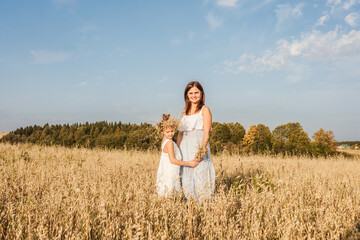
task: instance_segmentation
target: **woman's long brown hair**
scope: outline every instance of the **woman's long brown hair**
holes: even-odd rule
[[[189,115],[191,106],[191,103],[187,95],[189,90],[193,87],[195,86],[196,87],[200,90],[201,94],[201,97],[199,102],[197,106],[196,112],[200,111],[200,109],[204,106],[205,102],[205,94],[203,88],[199,82],[197,81],[193,81],[189,83],[188,83],[186,87],[185,88],[184,94],[185,106],[185,110],[184,108],[185,115]]]

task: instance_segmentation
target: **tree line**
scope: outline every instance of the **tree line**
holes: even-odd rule
[[[338,154],[336,151],[336,142],[335,137],[332,131],[326,131],[321,128],[312,136],[313,140],[312,142],[307,133],[303,129],[300,123],[289,123],[276,127],[271,133],[270,128],[262,124],[251,125],[247,131],[238,123],[222,124],[214,123],[210,141],[213,152],[219,152],[223,151],[245,153],[284,155],[305,155],[317,157],[322,156],[329,156]]]
[[[210,140],[211,152],[215,154],[223,152],[234,153],[248,153],[259,154],[292,155],[328,156],[337,154],[335,137],[332,131],[326,131],[320,128],[312,137],[312,141],[299,123],[289,123],[276,127],[271,133],[270,128],[262,124],[253,125],[246,131],[240,123],[223,123],[213,122]],[[105,148],[135,150],[151,150],[160,149],[161,139],[153,125],[147,123],[137,124],[104,121],[93,123],[76,123],[71,125],[67,124],[61,125],[52,125],[46,124],[42,126],[37,125],[19,128],[9,133],[1,139],[2,142],[17,143],[30,143],[44,145],[61,145],[67,147]]]
[[[338,142],[339,147],[341,145],[346,145],[350,147],[352,149],[359,149],[360,143],[360,141],[340,141],[342,142]]]
[[[52,125],[46,124],[43,126],[33,125],[35,126],[22,127],[15,130],[4,136],[0,141],[14,143],[30,143],[44,145],[61,145],[67,147],[80,147],[93,148],[97,147],[102,148],[125,149],[136,149],[140,150],[157,149],[160,145],[160,141],[155,129],[151,124],[145,123],[139,125],[127,123],[128,124],[102,121],[101,122],[91,123],[76,123],[71,125],[67,124],[61,125]]]

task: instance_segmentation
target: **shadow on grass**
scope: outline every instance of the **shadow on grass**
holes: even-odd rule
[[[237,172],[231,175],[227,175],[222,171],[216,182],[216,189],[222,189],[226,191],[234,190],[238,194],[244,195],[250,189],[256,189],[259,193],[265,190],[275,190],[275,185],[272,181],[272,175],[268,172],[265,171],[261,168],[257,168],[255,169],[250,169],[244,172]]]
[[[346,232],[344,238],[340,238],[340,239],[351,240],[359,240],[360,238],[360,216],[359,216],[357,217],[356,217],[354,226]]]

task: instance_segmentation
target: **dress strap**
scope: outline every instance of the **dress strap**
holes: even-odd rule
[[[206,105],[203,105],[199,113],[201,114],[203,109],[205,106]]]
[[[171,140],[170,139],[166,139],[162,144],[161,149],[163,150],[167,142]]]

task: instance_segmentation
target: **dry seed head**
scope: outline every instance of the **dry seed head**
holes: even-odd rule
[[[205,146],[203,142],[199,147],[197,153],[195,155],[196,158],[200,159],[204,157],[208,152],[208,148],[206,144]]]
[[[175,132],[179,127],[180,123],[179,119],[173,117],[172,118],[170,114],[163,114],[162,121],[159,122],[156,126],[157,131],[160,133],[165,129],[169,127],[171,127],[175,129]]]

